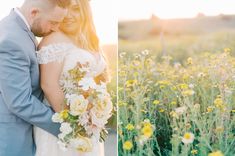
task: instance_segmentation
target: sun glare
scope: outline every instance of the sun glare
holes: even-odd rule
[[[93,13],[94,21],[98,35],[100,39],[102,45],[107,44],[117,44],[117,28],[117,19],[116,0],[91,0],[91,2],[90,2]],[[25,0],[12,0],[8,1],[4,1],[0,7],[0,19],[1,19],[7,15],[8,15],[11,9],[15,7],[19,7],[23,2]],[[105,5],[105,9],[104,11],[104,7]]]
[[[173,0],[119,0],[119,20],[147,19],[147,18],[151,17],[152,13],[159,17],[164,19],[175,18],[191,18],[197,16],[198,13],[202,13],[209,16],[214,16],[222,13],[223,14],[235,14],[235,8],[234,10],[235,2],[235,1],[227,0]]]

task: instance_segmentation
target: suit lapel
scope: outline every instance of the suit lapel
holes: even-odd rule
[[[36,39],[34,35],[31,31],[27,31],[28,34],[33,42],[35,46],[35,50],[37,50],[37,43]]]

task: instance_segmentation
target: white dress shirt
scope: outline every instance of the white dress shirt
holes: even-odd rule
[[[28,22],[24,16],[20,11],[18,8],[14,8],[14,11],[17,13],[27,26],[30,31],[31,31],[30,26]]]

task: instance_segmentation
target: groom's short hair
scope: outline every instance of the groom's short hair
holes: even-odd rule
[[[72,0],[25,0],[24,4],[22,5],[31,6],[37,6],[45,9],[50,10],[55,7],[57,6],[62,8],[66,8],[70,5],[71,1]]]

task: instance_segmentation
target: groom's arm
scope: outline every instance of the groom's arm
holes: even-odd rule
[[[0,93],[1,93],[5,103],[10,111],[17,116],[22,119],[47,131],[57,136],[59,132],[59,124],[52,122],[51,118],[54,113],[51,108],[47,106],[40,102],[36,97],[32,95],[31,79],[30,74],[30,61],[29,56],[26,55],[24,50],[20,46],[15,43],[11,41],[5,41],[0,43]]]

